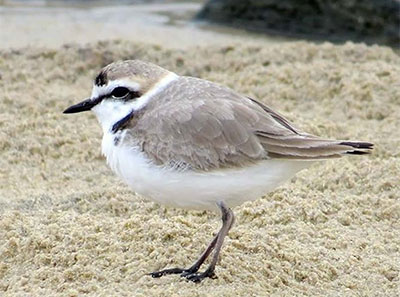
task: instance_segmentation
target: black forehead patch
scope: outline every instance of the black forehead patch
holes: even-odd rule
[[[94,81],[96,86],[103,86],[107,84],[108,80],[107,81],[107,76],[105,71],[101,71],[96,77]]]

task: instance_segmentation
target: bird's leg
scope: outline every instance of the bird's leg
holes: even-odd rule
[[[174,274],[189,274],[197,272],[200,267],[207,258],[212,251],[217,241],[218,237],[219,234],[217,234],[199,258],[191,267],[186,269],[182,268],[172,268],[159,271],[150,273],[150,274],[153,278],[157,278],[163,276],[163,275]]]
[[[214,270],[219,257],[219,254],[225,237],[228,233],[232,226],[234,222],[234,215],[231,209],[230,209],[222,202],[217,203],[221,211],[222,215],[222,222],[223,224],[217,236],[214,253],[211,263],[205,271],[201,273],[197,273],[197,271],[192,273],[185,273],[181,275],[194,282],[199,282],[207,277],[215,278]]]
[[[150,274],[152,277],[157,278],[169,274],[181,274],[181,276],[185,277],[189,280],[196,282],[199,282],[206,277],[214,277],[214,271],[223,242],[224,238],[232,226],[234,221],[234,216],[232,211],[228,208],[227,208],[223,202],[217,204],[221,210],[222,216],[222,220],[223,224],[219,232],[214,238],[207,248],[200,257],[191,267],[187,269],[179,268],[175,268],[167,269],[151,273]],[[210,254],[215,247],[215,250],[213,258],[211,263],[205,272],[201,273],[197,273],[200,267],[204,262]]]

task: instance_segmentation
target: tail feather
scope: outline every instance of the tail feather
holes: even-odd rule
[[[371,152],[366,151],[362,151],[356,150],[354,151],[350,151],[345,153],[347,154],[360,155],[370,154],[369,153]]]
[[[366,142],[329,140],[323,139],[310,135],[294,135],[291,137],[286,136],[281,138],[278,136],[257,135],[260,136],[260,141],[270,157],[273,158],[299,159],[312,160],[334,158],[340,157],[345,154],[360,155],[368,154],[373,148],[373,144]]]
[[[344,146],[348,146],[352,148],[355,148],[356,150],[347,151],[346,153],[348,154],[352,154],[361,155],[370,153],[370,149],[371,151],[373,149],[373,145],[372,143],[364,142],[355,142],[344,141],[339,143],[339,144]]]

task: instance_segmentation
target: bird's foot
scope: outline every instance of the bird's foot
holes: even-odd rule
[[[197,272],[199,268],[197,267],[192,267],[188,269],[178,268],[176,268],[166,269],[150,273],[149,275],[150,275],[154,278],[158,278],[165,275],[174,274],[180,274],[180,276],[185,278],[190,281],[197,283],[202,281],[203,279],[208,277],[213,279],[217,278],[213,270],[211,270],[207,269],[207,270],[201,273]]]
[[[211,270],[207,269],[207,270],[201,273],[195,272],[189,273],[191,272],[185,272],[181,273],[181,276],[186,278],[188,280],[197,283],[201,282],[203,279],[207,278],[216,279],[217,277],[214,272],[215,271]]]

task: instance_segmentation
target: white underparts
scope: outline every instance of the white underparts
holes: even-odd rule
[[[230,208],[248,201],[254,200],[271,191],[293,176],[299,171],[309,166],[314,162],[306,161],[278,160],[265,160],[247,167],[200,172],[188,170],[182,171],[155,165],[137,148],[124,145],[114,146],[112,137],[107,136],[103,137],[103,148],[113,148],[105,151],[108,163],[114,172],[126,182],[135,192],[163,205],[192,209],[207,210],[216,210],[216,203],[223,200]]]

